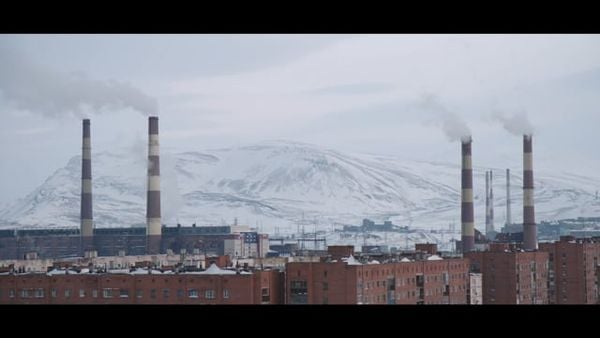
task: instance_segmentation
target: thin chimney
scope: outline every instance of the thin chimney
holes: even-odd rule
[[[490,172],[486,170],[485,175],[485,180],[486,178],[485,185],[485,219],[486,231],[486,235],[487,237],[489,231],[490,225],[490,177]]]
[[[471,149],[472,139],[469,135],[468,139],[462,139],[462,167],[461,190],[462,201],[461,212],[462,234],[462,252],[474,251],[474,221],[473,198],[473,186],[472,163],[471,157],[472,153]]]
[[[534,199],[534,188],[532,156],[532,135],[523,135],[523,225],[524,247],[525,250],[537,250],[537,227],[535,222]]]
[[[84,119],[82,125],[83,129],[82,146],[82,172],[81,199],[80,222],[80,233],[82,237],[93,237],[93,219],[92,196],[92,183],[91,160],[91,144],[90,121],[89,119]]]
[[[493,172],[494,171],[490,170],[489,179],[490,188],[489,193],[490,204],[489,219],[490,217],[489,230],[486,226],[486,234],[489,236],[493,231],[494,233],[494,204],[493,183]]]
[[[159,146],[158,123],[158,117],[154,116],[149,117],[148,171],[147,194],[147,224],[148,246],[147,251],[150,253],[158,253],[160,243],[161,229],[161,211],[160,188],[160,169]]]
[[[506,206],[506,224],[508,227],[511,223],[512,225],[511,214],[511,206],[510,185],[510,169],[506,168],[506,201],[507,199]]]

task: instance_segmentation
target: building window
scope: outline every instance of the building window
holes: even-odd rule
[[[325,269],[324,274],[325,279],[327,276],[327,272]]]
[[[85,291],[84,289],[80,289],[79,292],[79,294],[80,298],[84,298],[85,296]]]
[[[223,298],[225,299],[229,299],[229,290],[227,289],[223,289]]]
[[[51,296],[52,298],[56,298],[57,296],[57,291],[54,287],[52,290],[51,288]]]
[[[308,300],[308,296],[307,281],[303,280],[290,281],[290,304],[307,304]]]
[[[127,289],[122,289],[124,288],[120,289],[119,297],[122,298],[129,298],[129,290]]]
[[[328,289],[328,284],[327,282],[323,282],[323,291],[327,291]]]
[[[214,290],[206,290],[205,293],[205,298],[208,299],[215,299],[215,294]]]
[[[9,298],[15,298],[15,290],[13,289],[9,289]]]
[[[71,296],[71,289],[65,289],[65,293],[63,294],[65,294],[65,298],[70,298]]]
[[[143,290],[136,290],[136,298],[143,298]]]
[[[262,298],[262,302],[270,302],[270,295],[269,288],[262,288],[261,291]]]
[[[189,291],[188,289],[188,294],[189,298],[198,298],[198,290],[196,289],[190,289]]]
[[[108,288],[104,288],[103,291],[103,298],[112,298],[112,289]]]
[[[163,298],[165,299],[169,298],[169,289],[163,289]]]
[[[151,289],[150,291],[150,295],[151,299],[156,299],[156,289]]]
[[[35,290],[35,297],[38,298],[44,298],[45,296],[45,290],[43,288],[39,288]]]
[[[93,298],[97,298],[98,297],[98,293],[97,289],[93,289],[92,292],[92,296]]]
[[[184,297],[184,293],[183,289],[178,289],[177,292],[177,296],[178,298],[182,298]]]

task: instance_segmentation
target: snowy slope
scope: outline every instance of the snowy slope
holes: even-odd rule
[[[315,221],[322,227],[330,227],[332,223],[359,224],[364,217],[380,221],[390,219],[397,224],[426,228],[446,227],[453,221],[460,230],[460,169],[458,152],[456,164],[412,161],[383,156],[343,153],[307,144],[282,141],[270,141],[243,147],[171,154],[162,153],[161,176],[163,222],[172,225],[178,221],[187,226],[195,221],[199,225],[230,223],[236,216],[242,223],[261,226],[263,231],[272,231],[274,227],[295,229],[300,219]],[[127,151],[93,154],[94,219],[97,227],[138,226],[145,223],[145,205],[146,165],[144,153]],[[0,226],[57,226],[62,227],[79,226],[80,157],[76,156],[27,196],[0,210]],[[600,215],[600,201],[595,199],[595,189],[600,186],[600,179],[538,169],[535,173],[536,220]],[[484,171],[490,168],[475,168],[474,177],[477,228],[484,229]],[[504,168],[493,168],[495,172],[495,211],[497,228],[504,220],[505,193]],[[512,168],[513,222],[521,220],[521,168]]]

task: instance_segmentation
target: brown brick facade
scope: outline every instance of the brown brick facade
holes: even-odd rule
[[[174,274],[82,274],[60,275],[36,274],[4,275],[0,276],[0,304],[282,304],[283,273],[277,270],[265,270],[247,274],[224,275]]]

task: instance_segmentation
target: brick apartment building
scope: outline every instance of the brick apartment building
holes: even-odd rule
[[[463,255],[470,259],[472,272],[482,273],[483,304],[548,304],[547,288],[548,272],[548,253],[543,251],[525,252],[511,248],[508,244],[500,243],[492,243],[489,251],[477,252],[469,252]]]
[[[346,260],[334,259],[328,262],[291,262],[286,265],[286,304],[466,304],[467,296],[469,263],[467,259],[442,259],[437,256],[430,256],[429,259],[410,261],[405,258],[400,262],[396,262],[380,264],[374,262],[363,264],[358,261],[352,256]]]
[[[549,302],[553,304],[599,304],[599,289],[598,285],[599,281],[598,271],[600,264],[600,238],[575,239],[573,236],[562,236],[559,241],[552,243],[539,243],[540,250],[547,252],[549,255],[549,275],[548,284]]]
[[[137,269],[132,272],[102,273],[70,272],[66,270],[54,271],[47,273],[0,274],[0,304],[279,304],[283,303],[283,273],[278,270],[259,270],[239,273],[231,270],[222,270],[213,264],[209,269],[199,272],[174,273],[170,272],[162,273],[156,270]]]

